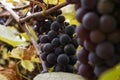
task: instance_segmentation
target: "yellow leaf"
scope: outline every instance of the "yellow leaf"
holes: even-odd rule
[[[27,70],[29,71],[33,71],[35,67],[34,66],[32,62],[28,60],[22,60],[21,63],[22,67]]]
[[[1,25],[0,26],[0,40],[9,44],[15,47],[15,46],[24,45],[28,45],[28,43],[17,37],[15,33],[14,35],[14,31],[13,33],[12,30],[11,31],[8,27]]]
[[[34,62],[40,63],[40,61],[39,57],[36,57],[36,55],[34,55],[31,57],[31,61]]]
[[[118,64],[118,65],[106,71],[100,76],[98,80],[120,80],[120,64]]]
[[[24,55],[24,48],[23,48],[18,47],[14,49],[10,52],[9,53],[9,57],[21,59],[23,59]]]

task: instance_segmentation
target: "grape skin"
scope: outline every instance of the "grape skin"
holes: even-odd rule
[[[100,27],[99,27],[101,31],[105,33],[109,33],[113,32],[116,28],[117,24],[115,19],[113,19],[115,18],[109,15],[102,15],[100,19]]]
[[[64,51],[67,55],[74,55],[76,51],[76,50],[73,44],[67,44],[66,46],[65,44]]]
[[[60,39],[59,37],[60,43],[64,45],[70,42],[71,40],[71,38],[66,34],[62,34],[61,36],[60,34]]]
[[[87,13],[83,16],[83,17],[82,21],[83,25],[84,28],[88,30],[93,30],[97,28],[99,23],[99,18],[97,14],[93,12],[89,12]]]
[[[60,54],[57,58],[57,63],[60,65],[67,65],[69,62],[69,57],[65,54]]]
[[[55,54],[53,53],[51,53],[47,55],[47,62],[50,64],[56,64],[57,60],[57,58]]]
[[[114,56],[115,49],[114,48],[113,44],[112,44],[108,42],[101,42],[103,43],[99,43],[96,48],[96,52],[97,56],[103,59],[108,59]]]

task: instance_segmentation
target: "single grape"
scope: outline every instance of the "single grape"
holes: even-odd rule
[[[62,15],[58,15],[56,19],[57,22],[62,23],[65,21],[65,17]]]
[[[102,15],[100,19],[100,26],[99,27],[101,31],[105,33],[109,33],[113,32],[116,28],[117,24],[116,21],[113,16],[109,15]]]
[[[113,57],[115,52],[115,48],[114,48],[113,44],[112,44],[108,42],[101,42],[103,43],[99,43],[96,47],[96,52],[97,56],[103,59],[108,59]]]
[[[98,30],[94,30],[90,32],[90,40],[94,43],[99,43],[105,40],[106,38],[106,36],[104,35],[105,34]]]
[[[43,51],[48,52],[48,53],[53,51],[53,45],[52,47],[51,43],[45,43],[43,47]]]
[[[93,75],[93,71],[92,67],[88,64],[82,64],[79,66],[78,73],[79,74],[89,79],[92,79]]]
[[[109,0],[99,0],[97,7],[98,12],[102,14],[104,14],[111,13],[114,9],[114,3]]]
[[[71,41],[71,42],[74,46],[76,49],[79,45],[76,38],[73,38]]]
[[[47,35],[49,36],[47,37],[51,40],[56,37],[57,37],[57,32],[56,32],[52,30],[50,30]]]
[[[51,24],[51,28],[50,26],[51,30],[58,31],[59,31],[60,25],[57,21],[55,21]]]
[[[78,60],[82,63],[87,64],[88,62],[88,54],[90,53],[83,48],[82,48],[78,50],[77,55]]]
[[[88,30],[93,30],[97,28],[99,24],[99,18],[97,14],[93,12],[89,12],[87,13],[86,13],[83,17],[82,21],[83,25],[84,28]]]
[[[77,57],[75,56],[69,56],[69,63],[70,65],[74,65],[76,63],[77,59]]]
[[[55,51],[54,51],[57,56],[64,53],[64,50],[60,47],[55,48]]]
[[[64,51],[67,55],[74,55],[76,52],[76,50],[73,44],[67,44],[66,46],[65,44]]]
[[[92,52],[90,52],[88,56],[88,58],[89,62],[93,65],[98,65],[104,62],[103,61],[103,60],[96,55],[96,53]]]
[[[66,34],[62,34],[61,36],[60,34],[60,39],[59,37],[60,43],[64,45],[70,42],[71,40],[71,38]]]
[[[84,28],[82,24],[80,24],[80,26],[76,28],[76,34],[80,39],[80,41],[83,41],[88,39],[89,37],[89,32]]]
[[[55,54],[53,53],[51,53],[47,55],[47,62],[50,64],[56,64],[57,62],[57,58]]]
[[[83,44],[85,49],[87,49],[85,50],[92,52],[90,51],[94,52],[96,48],[96,44],[95,44],[88,40],[85,40]]]
[[[43,35],[39,37],[40,39],[39,38],[40,42],[41,43],[45,43],[49,42],[48,35]]]
[[[41,54],[41,56],[42,60],[46,61],[47,55],[49,55],[45,52]]]
[[[51,42],[52,46],[54,47],[58,47],[60,44],[59,38],[54,38]]]
[[[77,9],[76,14],[76,19],[80,22],[82,22],[83,16],[87,13],[87,9],[82,7],[82,8]]]
[[[64,32],[65,30],[65,34],[67,34],[72,37],[75,32],[74,26],[73,28],[70,24],[69,26],[66,26]]]
[[[111,42],[116,44],[120,42],[120,32],[118,31],[114,31],[116,32],[112,32],[112,33],[108,35],[108,40]]]
[[[61,71],[65,72],[65,66],[57,65],[56,64],[54,71],[57,72],[61,72]]]
[[[57,58],[57,63],[60,65],[67,65],[69,62],[69,57],[65,54],[60,54]]]

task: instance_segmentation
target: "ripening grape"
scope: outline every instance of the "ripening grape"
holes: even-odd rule
[[[44,43],[43,50],[43,51],[48,52],[52,52],[53,50],[53,45],[52,47],[51,43],[46,43],[45,45]]]
[[[98,11],[98,12],[103,14],[110,13],[113,11],[114,7],[113,1],[112,3],[110,0],[99,0],[97,7]]]
[[[115,19],[113,19],[115,18],[110,15],[102,15],[100,19],[100,26],[99,27],[101,31],[105,33],[109,33],[113,32],[116,28],[117,24]]]
[[[59,31],[60,25],[57,21],[55,21],[51,24],[51,28],[50,26],[51,30],[58,31]]]
[[[40,39],[39,39],[41,43],[45,43],[49,42],[48,35],[44,35],[40,36]]]
[[[90,64],[94,65],[98,65],[104,62],[101,61],[104,61],[95,54],[97,53],[91,52],[90,52],[88,56],[88,61],[89,59]]]
[[[82,63],[87,64],[88,62],[88,54],[90,53],[83,48],[82,48],[78,50],[77,55],[78,60]]]
[[[83,22],[82,21],[83,16],[87,13],[87,9],[85,8],[79,8],[80,9],[77,9],[76,14],[76,18],[79,22]]]
[[[60,44],[59,38],[55,38],[51,41],[51,45],[54,47],[58,47]]]
[[[51,40],[56,37],[57,37],[57,32],[52,30],[50,30],[47,35],[49,36],[47,37]]]
[[[57,22],[62,23],[65,21],[65,17],[61,15],[58,15],[56,19]]]
[[[57,56],[64,53],[64,52],[63,48],[59,47],[55,48],[55,51],[54,51]]]
[[[103,59],[108,59],[114,56],[115,50],[113,44],[112,44],[109,42],[101,42],[103,43],[99,43],[96,47],[96,52],[97,56]]]
[[[118,31],[114,31],[116,32],[112,32],[112,33],[108,35],[108,40],[111,42],[116,44],[120,42],[120,32]]]
[[[94,43],[99,43],[105,40],[106,38],[106,36],[104,35],[105,34],[98,30],[94,30],[90,32],[90,40]]]
[[[68,25],[70,26],[66,26],[65,29],[65,33],[72,37],[75,32],[75,28],[73,27],[71,26],[73,25]]]
[[[93,70],[91,66],[88,64],[80,64],[78,71],[78,75],[79,74],[89,79],[91,79],[93,75],[93,71],[91,70]]]
[[[97,14],[93,12],[89,12],[87,13],[83,16],[82,23],[84,28],[88,30],[93,30],[97,28],[98,28],[99,20],[99,18]]]
[[[89,37],[89,32],[84,28],[82,24],[80,24],[80,26],[76,28],[76,34],[80,39],[82,41],[87,40]]]
[[[85,40],[83,44],[83,45],[86,50],[92,52],[90,51],[94,52],[96,48],[96,44],[95,44],[88,40]]]

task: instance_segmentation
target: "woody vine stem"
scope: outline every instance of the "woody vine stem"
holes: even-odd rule
[[[40,17],[44,17],[48,15],[53,12],[54,12],[59,9],[69,4],[66,2],[64,2],[55,6],[54,7],[49,9],[45,11],[37,12],[32,14],[32,15],[24,17],[25,18],[21,18],[17,15],[18,14],[13,11],[16,9],[12,9],[6,5],[6,3],[1,1],[0,4],[3,6],[1,7],[8,11],[11,15],[17,22],[20,26],[27,34],[29,36],[31,41],[35,48],[38,56],[39,56],[43,69],[43,71],[47,71],[47,66],[46,68],[45,63],[41,58],[41,53],[40,55],[41,52],[37,43],[34,38],[30,32],[29,27],[27,25],[26,21],[27,21],[32,18],[39,16]],[[30,6],[28,5],[26,6],[25,6],[21,8],[17,8],[17,10],[22,9]]]

